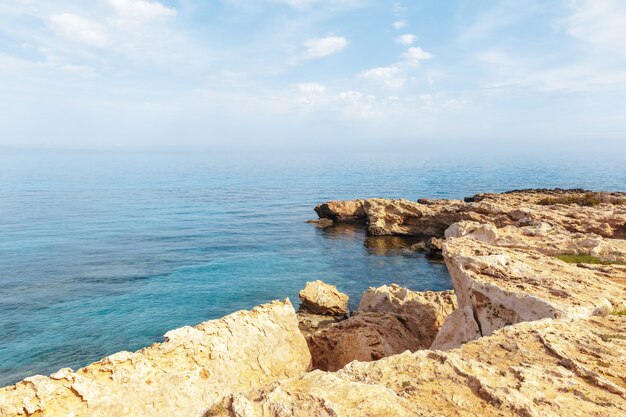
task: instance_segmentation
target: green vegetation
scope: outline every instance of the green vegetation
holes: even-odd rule
[[[603,260],[597,257],[587,254],[562,254],[555,256],[560,260],[567,263],[571,263],[575,264],[579,263],[586,264],[613,265],[626,265],[625,263],[610,261]]]
[[[626,316],[626,309],[616,310],[618,309],[611,311],[611,315],[622,316]]]
[[[548,197],[541,200],[537,202],[537,204],[546,206],[549,205],[561,204],[572,205],[587,206],[591,207],[599,205],[602,202],[599,194],[590,192],[582,195],[571,195],[559,197]]]

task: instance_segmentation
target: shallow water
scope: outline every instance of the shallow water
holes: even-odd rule
[[[445,159],[420,155],[366,155],[345,157],[279,155],[275,156],[52,153],[11,153],[0,154],[0,385],[8,384],[35,373],[47,374],[65,366],[78,367],[120,350],[134,350],[156,341],[169,329],[218,317],[274,299],[288,297],[297,302],[297,292],[308,280],[323,279],[349,294],[354,308],[363,289],[392,282],[417,290],[438,290],[452,287],[445,266],[401,247],[389,246],[389,240],[366,239],[362,229],[346,227],[323,229],[304,222],[316,216],[312,209],[320,201],[361,197],[459,198],[479,192],[534,187],[579,187],[626,191],[626,167],[621,159],[589,162],[573,160],[546,163],[507,159],[487,162],[469,158]]]

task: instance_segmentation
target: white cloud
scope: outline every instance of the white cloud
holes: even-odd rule
[[[316,83],[300,83],[302,84],[298,84],[298,89],[303,93],[317,93],[321,94],[326,92],[326,87],[323,85]]]
[[[404,84],[406,80],[403,76],[402,71],[397,65],[390,65],[392,66],[373,68],[362,72],[358,74],[358,77],[364,79],[380,83],[390,88],[395,89],[401,88]]]
[[[304,41],[303,45],[307,50],[302,54],[301,59],[319,59],[339,52],[349,45],[346,37],[336,36],[327,36],[329,37],[315,38]]]
[[[411,47],[404,53],[400,55],[400,60],[392,65],[374,68],[363,71],[358,74],[358,78],[373,81],[392,89],[398,89],[404,86],[407,80],[410,71],[419,65],[420,61],[427,60],[432,58],[432,54],[425,51],[420,47]]]
[[[399,36],[395,38],[396,43],[407,46],[412,44],[417,40],[417,36],[413,34],[404,34]]]
[[[92,46],[102,46],[107,42],[107,37],[103,26],[96,22],[74,14],[67,13],[51,16],[48,20],[48,26],[58,35],[73,42],[77,42]]]
[[[275,2],[285,4],[297,9],[305,9],[309,8],[314,5],[319,6],[325,6],[329,7],[338,6],[353,6],[359,3],[359,0],[274,0]]]
[[[397,20],[392,23],[392,27],[397,30],[399,30],[407,26],[408,25],[406,21],[404,20]]]
[[[565,20],[566,30],[569,35],[581,40],[594,48],[594,52],[610,52],[626,58],[626,3],[622,0],[581,0],[570,2],[571,15]]]
[[[412,47],[407,50],[407,52],[401,55],[401,56],[406,63],[412,65],[417,65],[423,60],[428,60],[432,58],[432,54],[425,51],[420,47]]]
[[[107,0],[118,16],[124,19],[139,21],[159,19],[173,17],[177,15],[177,11],[173,8],[169,8],[158,2],[153,2],[142,0]]]

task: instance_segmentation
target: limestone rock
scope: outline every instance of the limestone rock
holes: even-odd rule
[[[446,318],[430,348],[432,350],[447,350],[460,347],[464,343],[480,338],[481,334],[478,325],[473,316],[471,306],[464,306],[466,307],[456,309],[449,315]]]
[[[201,414],[206,407],[224,395],[265,385],[281,378],[300,375],[310,367],[311,358],[306,342],[299,330],[296,315],[290,302],[286,300],[257,307],[250,311],[240,311],[218,320],[208,321],[193,327],[185,327],[168,332],[165,336],[166,341],[133,353],[121,352],[103,359],[75,372],[65,368],[49,377],[39,376],[30,377],[12,386],[0,389],[0,417],[40,415],[48,417],[87,416],[185,416],[194,417]]]
[[[319,330],[330,326],[346,319],[344,316],[333,316],[310,313],[301,308],[297,313],[299,328],[302,333],[305,337]]]
[[[370,288],[364,292],[359,307],[359,312],[378,312],[395,314],[403,317],[411,333],[416,335],[418,340],[418,348],[423,349],[429,348],[447,316],[456,309],[456,297],[453,291],[438,291],[416,292],[401,287],[395,284],[386,285],[376,288]]]
[[[311,282],[307,282],[305,288],[299,292],[299,298],[301,299],[303,306],[311,312],[317,314],[343,316],[348,316],[348,303],[349,297],[345,294],[338,291],[336,287],[325,283],[319,280]]]
[[[607,238],[626,239],[626,193],[606,193],[592,198],[588,207],[577,203],[588,201],[590,192],[583,190],[521,190],[502,194],[482,194],[469,198],[466,202],[459,200],[424,200],[420,203],[402,199],[382,199],[378,198],[362,200],[338,201],[321,204],[316,210],[320,218],[329,218],[336,222],[356,222],[368,225],[368,232],[372,235],[395,235],[414,236],[422,238],[443,237],[445,230],[454,223],[462,221],[472,221],[494,225],[499,228],[511,225],[516,226],[532,226],[543,222],[553,227],[558,227],[573,233],[594,234]]]
[[[513,249],[487,244],[468,236],[446,240],[443,251],[445,260],[451,275],[460,308],[469,307],[483,336],[491,334],[499,328],[516,323],[551,318],[574,319],[606,314],[623,303],[626,288],[619,281],[611,279],[613,272],[617,278],[623,273],[621,267],[606,267],[603,273],[563,262],[553,257],[530,250]]]
[[[346,320],[315,332],[307,338],[313,361],[313,368],[331,371],[336,371],[354,360],[363,361],[372,361],[409,350],[414,351],[423,345],[418,336],[410,331],[407,321],[403,316],[385,313],[373,313],[361,313]]]
[[[392,416],[527,416],[531,417],[564,416],[620,417],[626,414],[626,317],[608,316],[572,321],[544,320],[519,324],[497,331],[492,335],[466,344],[460,349],[446,352],[423,350],[413,353],[407,352],[372,362],[352,362],[336,373],[314,371],[299,377],[273,383],[259,390],[229,395],[206,412],[205,416],[272,417],[298,416],[375,417]]]
[[[363,206],[363,200],[350,200],[346,201],[332,201],[321,204],[315,207],[316,212],[320,218],[326,218],[338,223],[359,223],[364,224],[366,220],[365,212]]]

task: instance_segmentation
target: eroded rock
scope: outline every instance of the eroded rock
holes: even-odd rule
[[[336,371],[354,360],[363,361],[370,361],[379,359],[409,350],[414,351],[424,345],[417,335],[410,330],[405,316],[392,314],[367,312],[359,314],[339,323],[329,326],[310,335],[307,339],[313,360],[313,368],[329,371]]]
[[[466,344],[460,349],[447,352],[422,350],[413,353],[407,352],[372,362],[352,362],[336,373],[315,371],[299,377],[274,383],[262,389],[228,396],[208,411],[204,416],[273,417],[296,416],[335,416],[340,417],[381,416],[573,416],[622,417],[626,411],[626,317],[608,316],[572,321],[544,320],[519,324],[497,331],[492,335]]]
[[[165,336],[166,341],[135,352],[119,352],[74,372],[67,368],[54,373],[50,377],[38,376],[27,378],[13,386],[0,389],[0,417],[40,415],[48,417],[89,416],[198,416],[209,405],[224,395],[261,386],[283,378],[300,375],[310,367],[311,359],[306,342],[299,330],[295,311],[288,300],[257,307],[250,311],[240,311],[218,320],[208,321],[193,327],[185,327],[168,332]]]
[[[430,347],[446,318],[456,307],[456,297],[453,291],[435,291],[419,292],[406,289],[394,284],[371,288],[364,292],[359,307],[359,312],[374,312],[395,314],[403,317],[411,333],[417,336],[418,342],[417,348],[426,349]]]
[[[307,282],[305,288],[299,292],[299,297],[302,301],[302,305],[309,311],[316,314],[340,316],[348,316],[348,305],[349,297],[345,294],[337,290],[335,286],[317,280],[312,282]]]

